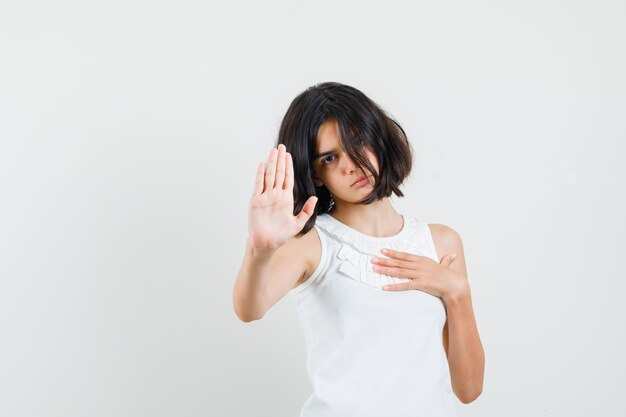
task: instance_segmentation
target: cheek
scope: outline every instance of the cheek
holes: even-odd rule
[[[332,189],[334,193],[338,188],[340,188],[342,183],[332,176],[327,176],[325,183],[328,189]]]
[[[375,167],[377,172],[378,172],[379,168],[378,158],[376,156],[373,152],[374,151],[367,151],[367,155],[371,164]]]

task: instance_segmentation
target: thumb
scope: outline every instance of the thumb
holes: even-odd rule
[[[449,254],[444,256],[441,261],[440,263],[445,266],[448,266],[456,259],[457,255],[456,253],[452,254]]]
[[[296,216],[298,224],[301,229],[304,225],[309,219],[313,214],[315,210],[315,206],[318,200],[317,196],[311,196],[305,203],[300,213]]]

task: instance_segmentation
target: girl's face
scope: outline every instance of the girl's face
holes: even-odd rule
[[[347,203],[355,203],[360,201],[370,194],[374,185],[374,180],[370,173],[365,171],[354,162],[344,150],[341,143],[338,124],[336,120],[331,119],[323,123],[318,130],[316,150],[316,156],[313,161],[314,182],[317,187],[325,185],[333,197],[336,204]],[[377,157],[366,143],[365,155],[378,173],[379,167]],[[360,177],[367,177],[366,181],[355,184]]]

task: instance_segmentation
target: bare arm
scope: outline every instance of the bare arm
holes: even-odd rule
[[[306,256],[310,254],[313,258],[321,256],[321,246],[318,238],[314,236],[317,232],[313,229],[301,237],[294,237],[277,249],[270,252],[259,252],[254,250],[248,238],[246,245],[246,250],[242,264],[233,289],[233,303],[235,311],[241,320],[247,322],[261,319],[270,308],[283,297],[290,289],[294,288],[299,280],[306,277],[312,268]]]
[[[469,288],[466,294],[457,298],[446,300],[449,346],[448,358],[452,381],[455,393],[462,402],[467,403],[474,401],[482,392],[484,375],[485,358],[474,315]]]
[[[307,268],[307,262],[301,254],[304,239],[295,237],[302,229],[312,214],[318,197],[311,196],[297,216],[293,215],[294,206],[293,199],[293,166],[290,154],[286,152],[285,146],[281,145],[271,150],[266,170],[265,163],[258,166],[254,190],[250,200],[248,226],[249,236],[246,241],[246,247],[242,264],[233,288],[233,307],[238,317],[246,322],[262,318],[266,311],[288,291],[305,272]]]
[[[258,253],[251,245],[249,239],[246,239],[246,245],[244,257],[233,290],[233,303],[234,309],[237,315],[242,321],[247,322],[262,318],[267,310],[268,296],[267,292],[268,268],[271,258],[275,251],[263,253]]]
[[[473,401],[482,393],[484,375],[485,357],[476,322],[473,309],[470,288],[468,283],[464,291],[452,297],[443,300],[446,307],[447,319],[443,331],[444,346],[448,359],[453,390],[459,399],[465,404]],[[430,227],[438,254],[446,254],[457,253],[456,259],[450,264],[450,268],[457,271],[467,278],[467,273],[462,241],[458,233],[447,226],[433,223]]]

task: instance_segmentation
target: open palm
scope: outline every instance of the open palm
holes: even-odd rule
[[[304,226],[313,213],[318,198],[312,195],[306,202],[298,215],[294,216],[293,186],[294,182],[293,163],[290,155],[283,144],[279,144],[278,149],[274,148],[270,151],[268,163],[260,163],[256,175],[254,190],[250,200],[248,228],[250,244],[257,250],[274,250],[301,231]]]

